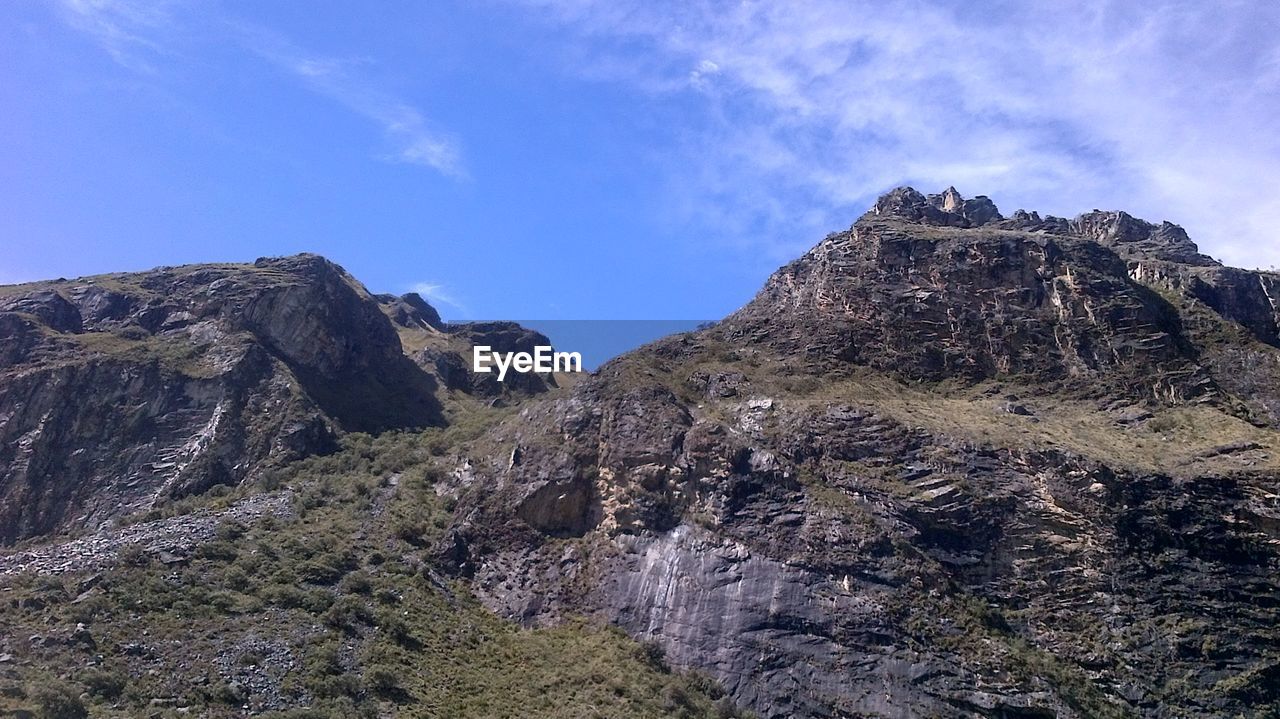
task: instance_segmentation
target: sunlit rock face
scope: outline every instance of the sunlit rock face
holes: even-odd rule
[[[1122,213],[1092,212],[1070,220],[1020,210],[1006,219],[988,199],[899,189],[885,196],[849,230],[834,234],[771,277],[753,301],[714,327],[659,342],[611,362],[567,396],[531,403],[464,454],[455,520],[436,556],[475,586],[492,610],[532,626],[588,614],[661,646],[672,665],[706,672],[763,717],[924,716],[968,717],[1223,716],[1275,705],[1280,514],[1273,505],[1280,356],[1276,343],[1275,275],[1225,268],[1200,253],[1179,227],[1142,222]]]
[[[430,425],[441,421],[433,380],[404,356],[395,330],[371,296],[341,268],[315,255],[302,255],[241,265],[201,265],[0,288],[0,507],[0,541],[101,524],[152,506],[156,501],[202,491],[219,484],[236,484],[269,466],[331,448],[335,433]]]
[[[0,287],[0,541],[107,523],[171,497],[249,480],[277,463],[327,450],[343,434],[441,425],[441,397],[462,420],[449,431],[389,437],[419,464],[413,477],[387,471],[365,509],[350,508],[381,563],[407,568],[398,578],[453,611],[473,592],[488,609],[529,627],[586,621],[616,626],[681,670],[697,670],[761,717],[1265,717],[1280,711],[1280,519],[1275,478],[1280,475],[1280,277],[1222,266],[1201,253],[1179,227],[1096,210],[1071,220],[1020,210],[1005,217],[989,198],[900,188],[879,199],[868,213],[774,274],[750,303],[714,326],[660,340],[614,360],[569,388],[532,373],[501,383],[466,370],[473,345],[523,352],[550,340],[514,323],[447,323],[418,296],[371,296],[340,268],[314,255]],[[404,536],[370,539],[398,487],[440,512]],[[270,514],[290,501],[281,493],[256,495]]]

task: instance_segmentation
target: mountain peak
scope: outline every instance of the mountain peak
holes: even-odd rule
[[[954,213],[963,207],[963,198],[959,193],[954,186],[950,186],[940,195],[941,203],[941,209],[945,212]]]
[[[1156,224],[1137,218],[1124,211],[1102,211],[1097,209],[1080,215],[1069,223],[1071,232],[1109,247],[1128,259],[1155,259],[1202,266],[1220,265],[1219,261],[1201,253],[1183,228],[1167,221]]]
[[[994,203],[987,196],[980,195],[967,200],[952,186],[939,194],[924,195],[910,186],[902,186],[879,197],[869,214],[878,217],[889,217],[923,224],[965,228],[976,227],[1003,219]]]
[[[1167,221],[1156,224],[1135,217],[1125,211],[1106,211],[1094,209],[1071,220],[1020,209],[1007,219],[1001,215],[993,202],[984,194],[966,200],[952,185],[939,194],[924,195],[910,186],[902,186],[880,196],[864,218],[893,219],[926,225],[966,229],[979,227],[1081,237],[1108,247],[1127,260],[1160,260],[1198,266],[1220,266],[1219,261],[1201,253],[1182,227]]]
[[[379,294],[374,297],[383,308],[396,326],[408,328],[429,329],[442,332],[446,326],[437,310],[427,302],[416,292],[410,292],[399,296],[392,294]]]
[[[634,715],[682,715],[814,719],[833,716],[1209,716],[1275,714],[1279,637],[1271,608],[1280,605],[1274,479],[1280,467],[1280,275],[1201,264],[1183,229],[1098,210],[1070,220],[1020,210],[1004,219],[988,198],[896,189],[851,230],[830,235],[774,275],[750,304],[718,324],[642,346],[565,387],[534,372],[500,382],[469,364],[475,345],[525,353],[551,339],[511,322],[444,322],[420,295],[369,295],[358,281],[316,254],[0,287],[0,544],[40,541],[1,558],[0,710],[34,716],[25,692],[56,672],[77,678],[63,693],[133,717],[180,700],[195,713],[247,716],[322,700],[321,714],[347,716],[354,701],[394,701],[409,711],[455,701],[429,678],[460,667],[472,718],[499,706],[538,707],[524,698],[475,701],[469,669],[515,658],[523,677],[541,660],[553,668],[539,683],[572,683],[562,657],[631,657],[645,670],[690,670],[718,695],[714,711],[697,712],[673,673],[651,678],[658,696]],[[581,633],[576,616],[619,629],[605,646]],[[599,705],[612,700],[625,670],[607,668]],[[330,658],[351,640],[365,643],[336,672]],[[398,678],[394,694],[372,695],[377,675]],[[225,705],[231,690],[186,692],[185,686],[232,687],[242,714]],[[1176,646],[1149,639],[1176,619]],[[81,673],[87,652],[100,653],[102,674]],[[448,636],[502,637],[453,649]],[[93,688],[109,682],[129,689],[109,698]],[[524,635],[507,623],[562,628]],[[487,642],[503,654],[475,654]]]

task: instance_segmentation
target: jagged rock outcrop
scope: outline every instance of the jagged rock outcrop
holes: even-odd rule
[[[869,214],[876,216],[932,225],[971,228],[1003,219],[996,207],[985,195],[965,200],[953,186],[939,194],[926,196],[908,186],[894,190],[878,199]]]
[[[340,267],[311,254],[238,265],[199,265],[0,288],[0,477],[0,543],[68,528],[89,527],[152,506],[155,502],[241,481],[267,466],[332,448],[335,433],[431,425],[442,422],[433,379],[404,357],[397,334],[368,293]]]
[[[430,305],[417,293],[408,293],[400,296],[389,294],[380,294],[375,297],[396,326],[409,329],[444,331],[448,329],[436,309]]]
[[[499,383],[496,373],[476,373],[472,371],[473,346],[486,346],[499,353],[521,352],[532,353],[537,346],[551,346],[551,340],[542,334],[513,322],[501,321],[474,321],[445,323],[433,308],[414,292],[398,297],[391,295],[377,295],[378,300],[384,312],[400,330],[402,342],[406,352],[414,362],[437,379],[444,388],[493,403],[501,403],[543,393],[557,386],[555,378],[550,374],[526,373],[510,373]]]
[[[1166,221],[1157,226],[1135,218],[1124,212],[1107,212],[1096,210],[1079,216],[1069,223],[1069,231],[1109,247],[1125,258],[1152,259],[1201,266],[1212,266],[1221,265],[1215,260],[1200,253],[1183,228]]]
[[[1101,387],[1111,382],[1141,392],[1192,397],[1209,389],[1206,378],[1197,373],[1192,350],[1172,308],[1158,295],[1129,277],[1125,263],[1100,244],[1072,237],[976,230],[924,236],[901,222],[866,219],[847,232],[832,236],[771,278],[755,301],[723,322],[725,331],[736,341],[769,347],[823,372],[844,364],[864,365],[899,373],[912,379],[1022,375],[1044,381],[1077,380]]]
[[[1022,212],[1004,220],[985,197],[967,202],[953,190],[928,197],[905,187],[883,197],[865,217],[775,274],[752,303],[712,328],[664,340],[608,364],[568,396],[532,403],[467,451],[447,490],[458,495],[458,510],[437,555],[502,615],[536,626],[587,613],[660,645],[674,665],[706,671],[764,717],[916,716],[969,717],[1219,716],[1277,711],[1280,514],[1275,505],[1277,380],[1271,274],[1227,269],[1203,258],[1181,231],[1106,212],[1065,220]]]
[[[443,387],[450,405],[521,403],[504,414],[483,408],[462,431],[356,438],[332,466],[363,472],[312,545],[307,501],[321,506],[332,477],[308,479],[289,546],[307,549],[306,581],[277,568],[262,576],[280,585],[256,599],[232,593],[271,550],[261,524],[243,568],[220,566],[211,557],[237,555],[232,542],[213,541],[198,564],[228,591],[181,594],[184,611],[211,597],[236,611],[280,600],[271,617],[310,633],[322,621],[344,625],[343,641],[386,640],[378,660],[424,661],[424,652],[477,639],[469,628],[417,645],[416,632],[468,610],[467,588],[495,613],[529,626],[607,622],[650,644],[645,665],[701,670],[762,717],[1266,717],[1280,712],[1280,351],[1277,274],[1226,268],[1201,253],[1180,228],[1098,210],[1070,220],[1020,210],[1006,219],[989,199],[896,189],[853,225],[776,272],[752,302],[717,325],[660,340],[611,362],[569,390],[550,392],[552,378],[513,375],[504,386],[468,372],[471,345],[526,352],[548,338],[510,323],[446,323],[419,297],[370,296],[335,265],[311,256],[63,281],[0,290],[0,540],[86,525],[218,482],[237,482],[272,463],[324,450],[341,431],[415,427],[440,421],[432,392]],[[110,549],[129,539],[211,541],[213,524],[156,523],[12,555],[13,566],[108,567]],[[287,515],[277,503],[245,502],[244,521]],[[325,691],[338,660],[307,656]],[[404,686],[383,695],[383,708],[415,696]],[[84,612],[137,617],[95,601]],[[663,705],[673,714],[691,705],[676,693]],[[44,662],[54,649],[36,645],[24,658]]]

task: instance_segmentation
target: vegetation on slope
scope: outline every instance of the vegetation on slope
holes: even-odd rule
[[[293,493],[294,515],[251,524],[224,523],[216,540],[199,546],[186,559],[138,546],[122,553],[119,565],[102,573],[0,576],[0,622],[5,628],[0,669],[0,711],[31,711],[41,717],[126,716],[427,717],[709,717],[736,714],[712,681],[669,671],[657,650],[634,642],[617,630],[577,620],[552,629],[522,630],[488,612],[459,584],[434,573],[423,550],[444,526],[451,506],[432,487],[439,476],[432,456],[440,430],[422,434],[350,435],[340,453],[294,463],[269,481]]]

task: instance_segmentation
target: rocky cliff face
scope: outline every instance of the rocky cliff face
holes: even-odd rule
[[[966,200],[953,190],[927,197],[905,187],[882,198],[868,214],[774,275],[753,302],[714,328],[662,341],[607,365],[569,396],[531,404],[462,456],[451,483],[460,507],[437,553],[498,612],[533,626],[588,613],[662,646],[675,665],[708,671],[739,701],[767,717],[906,716],[1224,716],[1278,708],[1280,521],[1277,497],[1275,275],[1224,268],[1199,253],[1180,228],[1097,211],[1069,221],[1021,211],[1005,220],[986,197]]]
[[[368,293],[339,267],[317,256],[303,255],[242,265],[193,266],[0,288],[0,543],[69,528],[92,527],[171,498],[199,492],[217,484],[236,484],[265,467],[333,448],[335,433],[433,425],[442,422],[433,379],[404,357],[397,334]]]
[[[754,300],[716,326],[656,342],[615,360],[570,389],[533,375],[503,386],[468,372],[471,344],[524,351],[548,339],[511,323],[448,324],[416,295],[371,297],[336,266],[312,256],[51,282],[0,291],[0,540],[97,522],[342,443],[341,453],[286,465],[288,489],[212,509],[0,557],[0,579],[31,571],[72,575],[52,584],[26,579],[0,613],[31,640],[0,631],[0,708],[24,697],[8,683],[108,660],[125,665],[132,688],[120,708],[218,705],[212,716],[325,705],[330,714],[552,715],[563,707],[609,716],[734,716],[736,702],[763,717],[1266,717],[1280,711],[1280,310],[1280,275],[1224,267],[1202,253],[1179,227],[1096,210],[1069,220],[1020,210],[1005,218],[988,198],[900,189],[770,278]],[[442,424],[445,415],[466,420],[420,433],[349,434]],[[614,625],[650,648],[633,654],[619,633],[597,634],[599,625]],[[515,633],[480,610],[474,599],[531,631]],[[512,684],[511,661],[541,679]],[[215,690],[206,668],[238,687]]]

